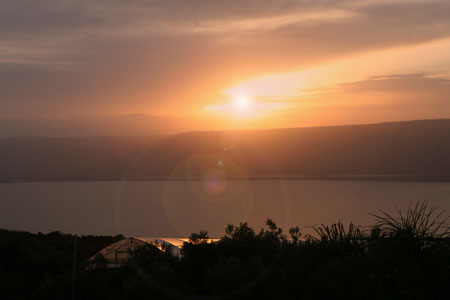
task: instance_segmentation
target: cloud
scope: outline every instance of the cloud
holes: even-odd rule
[[[336,89],[318,89],[312,94],[307,97],[297,99],[297,103],[315,109],[319,108],[322,112],[316,112],[316,115],[323,114],[327,111],[329,112],[327,117],[337,123],[344,124],[355,120],[359,123],[364,122],[381,122],[387,120],[393,121],[398,120],[439,118],[450,118],[450,79],[438,74],[415,73],[413,74],[381,75],[358,81],[339,84]]]
[[[390,75],[374,76],[366,80],[340,84],[340,92],[345,93],[361,93],[368,92],[375,93],[400,94],[407,96],[412,96],[416,97],[421,96],[426,96],[428,101],[438,98],[448,101],[448,105],[450,105],[450,79],[433,74],[417,73],[419,74],[406,74]]]
[[[354,124],[421,119],[450,118],[450,79],[443,74],[418,73],[410,74],[394,74],[373,76],[364,80],[342,83],[333,88],[313,89],[302,95],[298,96],[289,103],[296,108],[288,110],[292,117],[291,126],[313,126]]]
[[[219,91],[260,74],[299,70],[337,58],[360,52],[399,46],[413,45],[450,36],[450,2],[446,1],[314,0],[227,0],[219,1],[197,0],[108,0],[2,0],[0,6],[0,117],[15,117],[26,118],[58,115],[101,114],[116,115],[130,113],[169,114],[172,109],[192,109],[194,104],[201,108],[220,96]]]
[[[214,1],[196,0],[192,1],[170,0],[159,1],[121,0],[104,1],[46,0],[37,1],[19,0],[5,0],[0,3],[0,37],[2,41],[0,60],[28,62],[54,58],[59,52],[69,60],[76,58],[82,61],[93,52],[97,52],[99,43],[120,44],[126,41],[130,47],[148,46],[163,42],[167,48],[176,47],[178,39],[191,38],[202,47],[217,43],[228,42],[229,52],[244,44],[246,49],[240,49],[244,56],[254,54],[261,58],[283,60],[281,53],[307,57],[340,55],[347,52],[412,43],[418,43],[450,35],[450,3],[446,1],[331,1],[327,0],[305,1],[284,0]],[[266,47],[264,56],[256,50]],[[138,40],[129,44],[130,37]],[[213,48],[207,48],[211,51],[218,51]]]

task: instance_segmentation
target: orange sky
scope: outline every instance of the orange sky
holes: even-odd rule
[[[450,2],[445,0],[367,0],[317,1],[289,0],[208,1],[200,0],[130,1],[114,0],[108,1],[44,0],[40,1],[6,0],[0,3],[0,136],[29,135],[136,135],[201,130],[315,126],[450,117]]]

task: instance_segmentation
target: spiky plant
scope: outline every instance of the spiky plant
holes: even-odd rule
[[[379,210],[380,214],[371,214],[376,220],[375,227],[380,229],[384,233],[391,237],[404,238],[434,239],[437,238],[449,238],[450,228],[447,223],[446,223],[449,217],[443,217],[444,211],[438,211],[437,206],[429,206],[428,201],[423,201],[419,200],[414,203],[412,201],[405,212],[396,206],[394,206],[397,214],[397,216],[392,215],[382,210]]]
[[[322,224],[319,226],[313,226],[313,230],[316,232],[319,237],[319,240],[323,242],[350,242],[360,241],[364,236],[363,231],[357,226],[352,223],[349,224],[348,229],[346,229],[343,223],[340,221],[331,225],[326,225]]]

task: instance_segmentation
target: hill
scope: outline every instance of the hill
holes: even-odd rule
[[[377,124],[261,130],[190,132],[164,137],[41,138],[9,138],[0,140],[0,181],[45,180],[92,180],[143,179],[220,177],[231,178],[251,177],[255,178],[278,177],[343,179],[436,180],[446,181],[450,179],[450,120],[424,120],[416,121],[383,123]]]

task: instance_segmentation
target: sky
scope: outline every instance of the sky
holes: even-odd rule
[[[254,129],[355,124],[421,119],[450,118],[450,0],[140,0],[1,0],[0,5],[0,136],[58,136],[166,134],[194,130]]]

